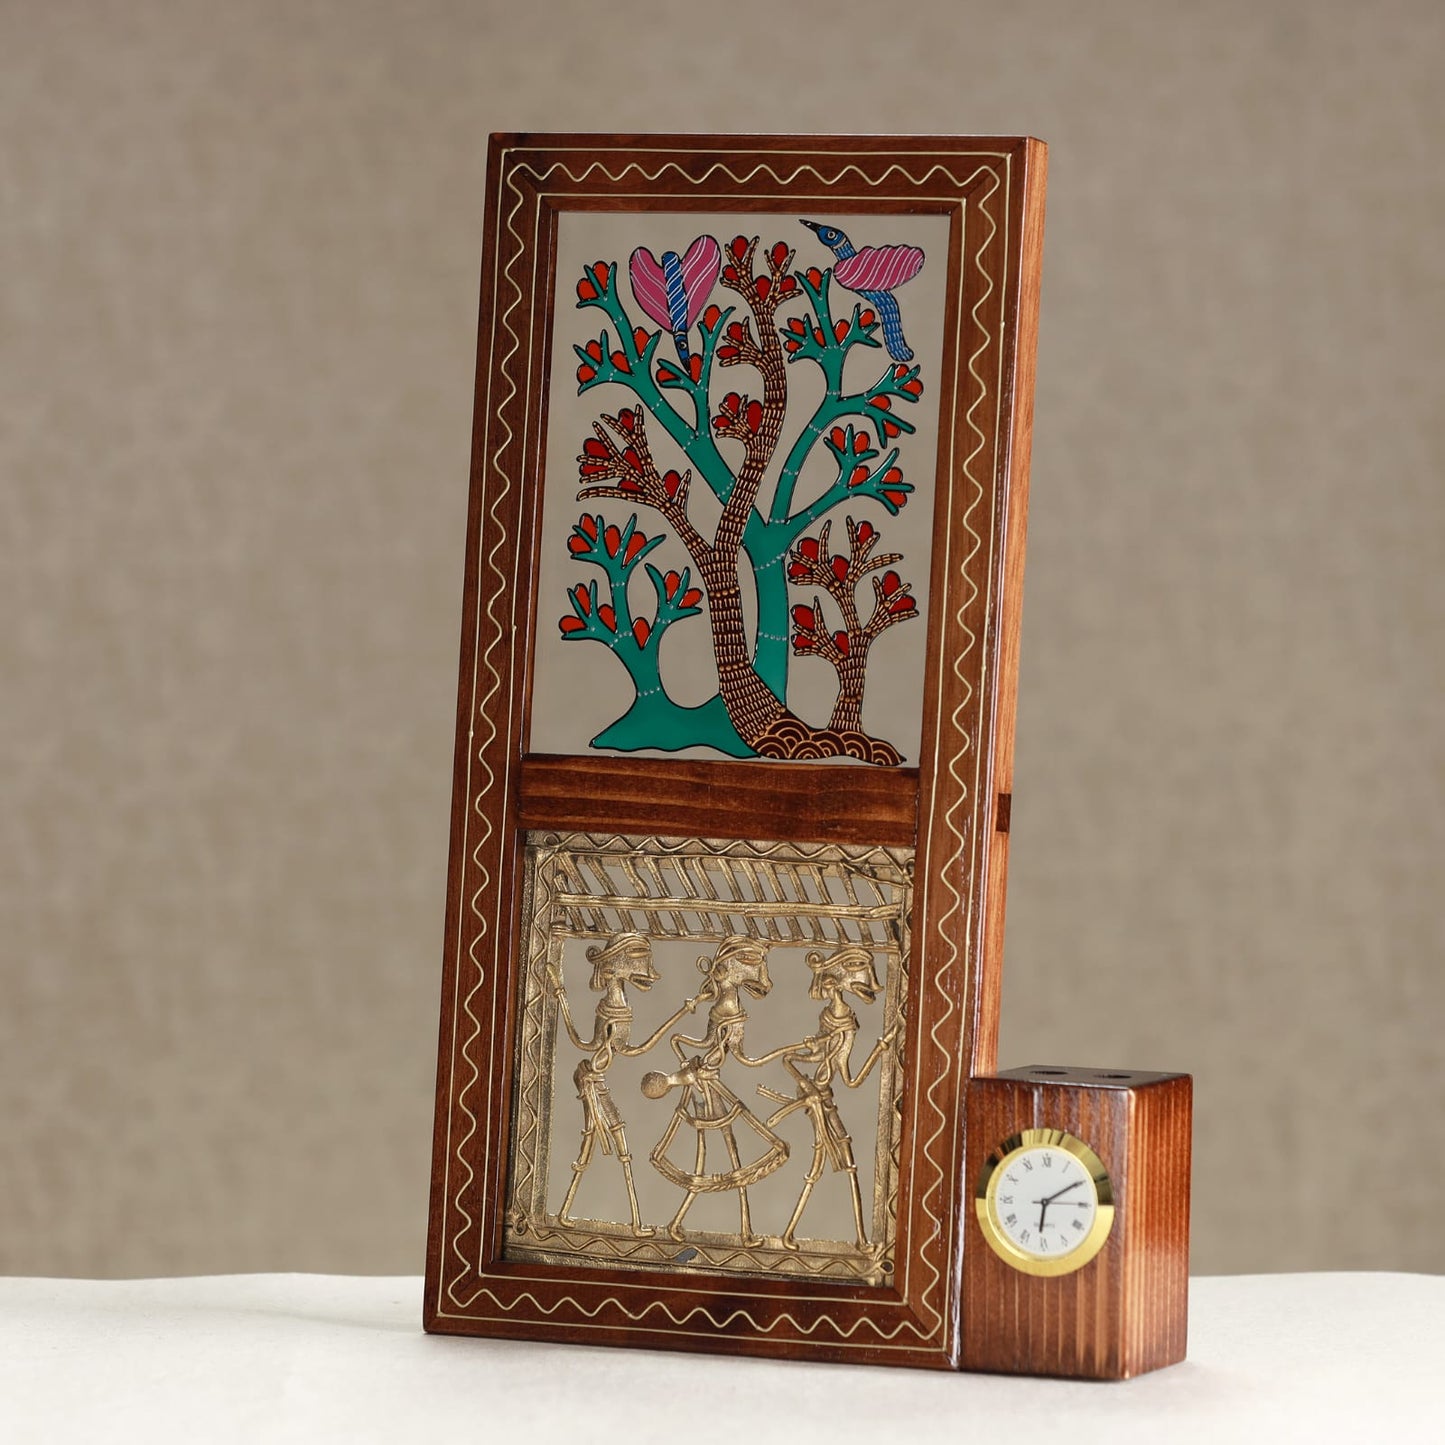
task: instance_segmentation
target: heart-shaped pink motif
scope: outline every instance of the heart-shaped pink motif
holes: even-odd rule
[[[664,264],[673,253],[666,253],[660,262],[647,247],[636,247],[630,258],[629,271],[633,292],[639,305],[652,321],[671,332],[690,329],[697,321],[718,278],[721,266],[721,247],[712,236],[698,236],[681,256],[675,258],[679,288],[675,286],[669,300],[668,270],[672,269]]]

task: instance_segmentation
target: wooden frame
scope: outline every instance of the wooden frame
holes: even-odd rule
[[[964,1099],[970,1077],[991,1071],[995,1055],[1044,181],[1044,146],[1028,139],[769,138],[494,136],[488,174],[425,1315],[432,1331],[958,1368],[960,1351],[960,1256],[969,1201],[963,1175]],[[530,752],[544,598],[539,597],[544,494],[568,479],[544,478],[559,342],[551,324],[575,278],[556,273],[559,232],[570,214],[755,213],[761,227],[809,213],[946,219],[947,262],[929,261],[944,287],[937,463],[912,505],[932,511],[919,745],[908,766]],[[522,1031],[526,841],[598,834],[912,849],[911,960],[905,983],[897,1216],[885,1283],[818,1283],[760,1272],[720,1276],[660,1267],[617,1269],[510,1258],[503,1244]]]

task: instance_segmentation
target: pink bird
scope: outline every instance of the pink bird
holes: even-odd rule
[[[891,292],[920,273],[924,262],[924,252],[917,247],[899,244],[855,249],[847,235],[838,228],[803,220],[803,224],[816,232],[823,244],[833,250],[836,260],[833,270],[834,279],[842,286],[869,301],[880,314],[888,354],[897,362],[911,361],[914,354],[904,339],[898,303]]]

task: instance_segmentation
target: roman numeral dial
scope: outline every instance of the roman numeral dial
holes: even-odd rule
[[[1029,1129],[1005,1139],[989,1157],[976,1188],[976,1213],[986,1241],[1007,1263],[1029,1274],[1062,1274],[1082,1267],[1099,1252],[1113,1224],[1112,1186],[1102,1161],[1086,1143],[1061,1130]]]

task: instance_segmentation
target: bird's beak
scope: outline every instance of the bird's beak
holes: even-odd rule
[[[800,223],[818,233],[821,229],[820,225],[805,219],[800,218]]]

